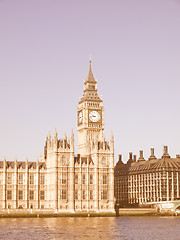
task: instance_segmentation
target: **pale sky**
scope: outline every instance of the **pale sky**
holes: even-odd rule
[[[109,140],[111,129],[115,136],[115,163],[119,153],[123,154],[123,162],[127,161],[129,152],[139,155],[139,150],[143,149],[146,159],[150,154],[150,148],[154,146],[156,156],[161,157],[164,145],[168,145],[171,156],[180,154],[180,22],[180,0],[93,0],[89,1],[83,0],[32,0],[28,1],[22,0],[0,0],[0,151],[0,161],[6,156],[7,160],[12,161],[17,157],[19,161],[24,161],[28,157],[30,161],[35,161],[43,151],[45,140],[49,130],[53,133],[57,127],[58,137],[63,138],[65,130],[69,138],[72,127],[74,129],[76,140],[76,154],[77,152],[77,117],[76,112],[79,99],[83,92],[83,84],[88,72],[89,64],[89,55],[92,54],[92,69],[98,84],[98,92],[103,98],[105,110],[105,136]]]

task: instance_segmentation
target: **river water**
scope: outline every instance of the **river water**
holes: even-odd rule
[[[16,218],[12,219],[2,218],[0,220],[0,239],[7,240],[20,240],[39,239],[37,240],[45,239],[49,239],[53,240],[58,239],[94,239],[92,240],[101,239],[111,239],[132,240],[136,239],[141,240],[150,240],[154,239],[159,240],[166,240],[164,239],[173,240],[180,240],[180,217],[113,217],[75,218]]]

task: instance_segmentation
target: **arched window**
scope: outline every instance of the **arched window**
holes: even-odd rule
[[[63,154],[62,159],[62,165],[67,165],[67,160],[65,156]]]
[[[107,161],[105,157],[103,157],[102,160],[102,164],[107,164]]]

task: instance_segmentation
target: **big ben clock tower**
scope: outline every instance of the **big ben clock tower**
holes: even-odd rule
[[[91,57],[90,60],[89,71],[85,82],[84,83],[84,92],[82,97],[80,101],[79,102],[77,114],[78,132],[78,153],[84,156],[86,156],[89,152],[89,142],[90,142],[96,138],[98,140],[102,140],[104,137],[104,108],[102,99],[99,96],[97,90],[97,81],[96,81],[92,72],[91,61]]]

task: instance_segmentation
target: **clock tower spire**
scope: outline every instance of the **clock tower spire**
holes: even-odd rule
[[[91,56],[90,58],[89,65],[89,69],[87,77],[84,83],[84,92],[82,97],[79,103],[81,103],[87,101],[102,102],[102,100],[99,96],[97,90],[97,81],[96,81],[92,71],[91,60]]]
[[[92,83],[96,83],[96,81],[93,74],[91,65],[92,59],[91,61],[91,56],[90,54],[89,63],[89,71],[85,82],[88,83],[86,82]]]

